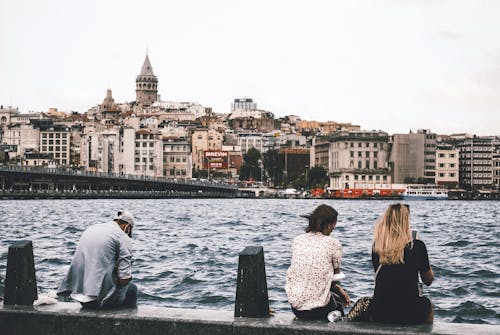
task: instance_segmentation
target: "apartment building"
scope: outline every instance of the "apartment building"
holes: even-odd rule
[[[474,137],[472,138],[464,139],[458,143],[459,155],[459,181],[460,187],[473,190],[473,189],[490,188],[493,184],[493,151],[492,138],[486,137]]]
[[[436,164],[436,184],[446,186],[451,188],[458,186],[459,180],[459,150],[448,144],[439,144],[436,148],[436,156],[435,160]]]
[[[71,129],[63,125],[49,124],[47,125],[41,125],[39,130],[40,136],[40,153],[52,155],[54,162],[59,166],[70,166],[70,151]]]
[[[192,176],[192,161],[191,148],[190,144],[186,138],[172,137],[163,137],[163,176],[168,178],[185,179],[190,179]]]
[[[202,170],[204,167],[204,151],[218,151],[222,149],[223,139],[223,134],[214,129],[196,129],[192,134],[191,138],[192,154],[192,162],[195,170]]]

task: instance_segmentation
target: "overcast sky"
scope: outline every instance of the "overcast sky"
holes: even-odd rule
[[[139,74],[147,49],[155,73],[159,80],[159,92],[163,100],[196,101],[226,114],[234,97],[252,97],[259,107],[280,116],[293,114],[308,120],[328,120],[358,124],[364,129],[378,129],[393,133],[404,133],[424,127],[440,134],[466,132],[481,135],[500,135],[500,0],[405,0],[283,1],[261,0],[101,1],[0,0],[0,104],[19,107],[22,112],[45,111],[50,107],[84,112],[104,99],[108,87],[112,89],[115,102],[135,101],[135,78]]]

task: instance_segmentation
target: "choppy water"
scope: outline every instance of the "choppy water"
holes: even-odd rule
[[[58,200],[0,201],[0,292],[3,296],[8,247],[15,240],[28,239],[33,241],[38,285],[40,291],[56,290],[68,267],[78,240],[83,230],[91,224],[109,220],[116,210],[124,208],[134,213],[138,222],[134,232],[134,279],[140,290],[139,303],[160,306],[233,310],[234,304],[238,254],[245,246],[260,245],[264,247],[271,309],[282,312],[289,311],[284,288],[286,271],[289,265],[291,239],[302,232],[306,222],[300,215],[310,212],[321,203],[326,203],[336,208],[340,214],[338,223],[333,235],[342,242],[344,251],[343,270],[348,276],[343,282],[353,301],[362,296],[371,295],[373,291],[373,272],[370,259],[373,224],[390,202],[382,201],[302,200],[270,199],[169,199],[165,200]],[[436,277],[432,286],[424,291],[435,304],[435,318],[440,321],[500,324],[500,207],[498,202],[414,201],[410,203],[412,224],[426,244]]]

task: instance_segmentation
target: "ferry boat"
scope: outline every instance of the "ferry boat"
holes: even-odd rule
[[[448,200],[448,190],[435,185],[421,184],[416,185],[408,185],[405,191],[401,195],[403,200]]]

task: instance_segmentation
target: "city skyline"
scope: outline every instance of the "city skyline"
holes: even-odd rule
[[[325,1],[307,2],[263,2],[217,1],[208,3],[195,1],[160,3],[146,1],[134,6],[131,2],[71,3],[56,1],[42,3],[27,1],[0,2],[0,74],[0,103],[20,108],[22,112],[47,110],[50,106],[66,111],[76,110],[82,113],[102,101],[108,88],[112,89],[115,102],[135,101],[135,78],[139,74],[147,49],[155,75],[159,79],[158,90],[163,100],[197,101],[219,113],[228,113],[234,97],[252,97],[260,109],[269,110],[277,117],[294,114],[308,120],[351,122],[365,129],[378,129],[392,133],[405,133],[423,128],[442,134],[467,132],[482,135],[497,135],[500,130],[500,26],[496,17],[500,10],[500,3],[492,1],[369,1],[329,3]]]

